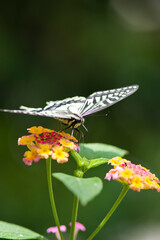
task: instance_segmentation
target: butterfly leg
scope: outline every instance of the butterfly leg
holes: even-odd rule
[[[76,128],[72,127],[71,133],[71,137],[73,137],[74,133],[74,130],[77,130]],[[61,129],[61,132],[66,130],[70,128],[71,128],[71,126],[67,126],[67,127]],[[79,132],[80,131],[78,131],[78,132]]]
[[[87,131],[85,132],[88,132],[88,129],[84,126],[86,125],[82,124],[83,128]]]
[[[82,138],[82,142],[84,142],[84,136],[83,132],[78,129],[79,128],[74,128],[74,130],[78,132],[80,137],[79,138],[79,142]]]
[[[70,128],[70,126],[68,126],[66,127],[61,129],[61,132],[66,130]]]
[[[71,133],[71,137],[73,137],[74,132],[74,128],[72,128]]]

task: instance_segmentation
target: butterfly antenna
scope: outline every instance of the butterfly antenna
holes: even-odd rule
[[[85,116],[85,118],[92,117],[105,117],[109,115],[110,111],[109,111],[105,114],[97,114],[89,115]]]

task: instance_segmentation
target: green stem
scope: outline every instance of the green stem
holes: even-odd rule
[[[77,196],[74,196],[73,208],[72,213],[72,221],[70,236],[70,240],[74,240],[75,234],[75,225],[77,217],[78,210],[79,200]],[[78,166],[80,166],[83,161],[83,160],[79,154],[75,151],[71,151],[71,153],[77,163]],[[78,168],[74,173],[75,176],[80,178],[83,177],[83,172],[78,170]]]
[[[70,236],[70,240],[74,240],[75,232],[75,225],[77,217],[78,209],[79,200],[78,197],[74,196],[73,208],[72,213],[72,222]]]
[[[87,239],[88,240],[90,240],[94,238],[95,236],[101,229],[109,219],[112,215],[113,213],[116,209],[126,194],[129,189],[129,187],[125,185],[124,186],[119,196],[114,204],[106,216],[95,230]]]
[[[78,166],[81,166],[84,161],[83,160],[81,157],[76,151],[72,150],[71,153],[71,154],[74,158],[77,163]]]
[[[48,185],[50,200],[53,214],[56,225],[58,228],[59,233],[61,240],[63,240],[63,238],[62,234],[60,230],[60,225],[57,212],[54,198],[52,184],[51,168],[51,160],[50,156],[47,160],[46,158],[46,165],[47,175]]]

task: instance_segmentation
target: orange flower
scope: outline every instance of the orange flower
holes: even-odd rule
[[[44,128],[40,126],[37,127],[35,126],[32,127],[27,129],[29,133],[31,133],[37,135],[42,134],[44,132]]]

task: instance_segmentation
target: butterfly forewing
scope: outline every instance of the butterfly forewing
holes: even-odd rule
[[[104,91],[96,92],[90,95],[86,100],[82,106],[79,110],[80,113],[83,117],[97,112],[109,107],[110,106],[118,102],[132,94],[138,89],[138,85],[134,85],[132,86],[121,88]]]

